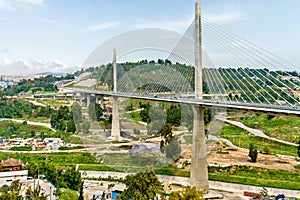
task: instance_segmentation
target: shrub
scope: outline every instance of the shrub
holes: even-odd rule
[[[257,158],[258,154],[257,149],[254,148],[254,145],[255,144],[251,143],[249,148],[249,152],[248,156],[250,157],[251,161],[252,162],[256,162],[257,160]]]

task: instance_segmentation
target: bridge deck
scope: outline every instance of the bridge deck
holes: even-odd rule
[[[197,105],[207,107],[225,108],[234,109],[249,110],[265,112],[272,113],[278,113],[296,115],[300,115],[300,108],[296,107],[282,106],[277,105],[261,104],[234,102],[229,101],[211,100],[199,100],[191,98],[178,98],[154,96],[142,96],[137,94],[123,93],[115,93],[110,91],[88,90],[79,89],[72,92],[75,93],[95,94],[99,95],[112,96],[127,98],[130,98],[146,100],[159,101],[167,102],[180,103],[192,105]]]

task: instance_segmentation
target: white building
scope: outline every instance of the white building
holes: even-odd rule
[[[25,181],[27,180],[28,174],[28,170],[22,170],[20,171],[14,171],[0,172],[0,182],[9,182],[19,179],[17,180]]]

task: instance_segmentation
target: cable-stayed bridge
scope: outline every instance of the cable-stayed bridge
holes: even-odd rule
[[[193,106],[193,143],[192,148],[191,185],[204,190],[208,191],[208,179],[204,122],[204,107],[212,107],[258,111],[262,112],[300,115],[300,71],[298,67],[238,36],[218,26],[201,14],[200,3],[196,3],[195,19],[183,35],[174,34],[169,31],[152,29],[145,29],[126,33],[116,37],[105,43],[91,54],[84,66],[94,66],[93,77],[95,84],[91,87],[74,89],[74,93],[84,94],[89,105],[92,95],[103,100],[103,96],[111,96],[113,100],[112,136],[118,140],[120,136],[120,129],[118,107],[118,98],[130,98],[186,104]],[[125,59],[130,54],[134,54],[138,57],[143,55],[138,52],[154,50],[166,55],[164,59],[160,58],[157,62],[150,60],[143,60],[133,64],[129,62],[117,62]],[[115,49],[112,64],[103,64],[108,55],[115,47],[121,55],[117,58]],[[173,46],[168,43],[173,38],[178,38]]]

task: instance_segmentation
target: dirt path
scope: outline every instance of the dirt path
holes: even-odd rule
[[[47,105],[42,103],[36,102],[38,101],[29,100],[27,99],[26,101],[33,104],[34,105],[42,107],[47,107]]]
[[[293,143],[286,141],[275,138],[270,137],[264,134],[263,131],[256,129],[255,129],[248,127],[242,123],[237,121],[227,120],[228,119],[224,120],[225,122],[241,128],[247,131],[256,136],[261,137],[266,139],[275,141],[281,143],[293,146],[298,147],[298,144]]]
[[[0,120],[7,121],[12,121],[20,123],[24,123],[22,122],[27,121],[27,124],[33,125],[42,126],[46,127],[50,129],[54,132],[56,132],[56,130],[52,128],[50,123],[46,123],[38,122],[23,120],[13,119],[5,118],[1,118]]]

